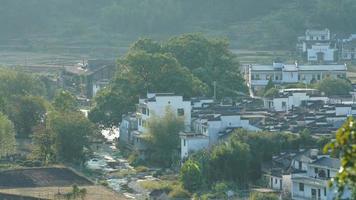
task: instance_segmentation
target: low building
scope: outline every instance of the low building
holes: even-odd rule
[[[333,196],[333,189],[329,188],[329,180],[334,177],[335,177],[340,167],[340,160],[338,159],[324,156],[318,158],[312,162],[307,164],[307,170],[300,172],[292,173],[292,200],[298,200],[317,199],[324,200],[331,199],[331,196]]]
[[[80,63],[74,66],[66,66],[63,71],[61,75],[61,79],[63,84],[63,87],[70,91],[71,91],[79,96],[84,96],[90,99],[96,95],[98,91],[108,85],[110,81],[113,77],[115,73],[116,68],[116,64],[114,60],[88,60],[88,63]]]
[[[313,89],[294,88],[296,89],[283,89],[279,90],[279,93],[271,97],[265,97],[264,100],[264,107],[269,110],[280,112],[287,112],[300,106],[307,103],[316,102],[320,102],[325,103],[328,101],[328,97],[321,95],[319,91],[314,89]]]
[[[342,49],[341,56],[343,60],[354,61],[356,60],[356,34],[354,34],[349,37],[349,38],[342,41]]]
[[[294,65],[279,63],[274,63],[271,65],[250,65],[249,68],[248,86],[255,90],[262,89],[268,84],[269,80],[272,80],[274,84],[278,85],[283,84],[304,83],[308,84],[317,82],[323,79],[328,77],[333,78],[345,78],[346,76],[347,69],[346,65],[306,65],[292,64]]]

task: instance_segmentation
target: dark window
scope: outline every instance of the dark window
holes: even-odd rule
[[[184,138],[183,142],[183,146],[186,146],[186,140]]]
[[[330,178],[330,171],[331,170],[327,169],[327,177]]]
[[[317,76],[317,80],[320,80],[321,77],[319,73]]]
[[[150,113],[148,108],[147,110],[147,114],[149,117],[149,113]]]
[[[318,168],[314,168],[314,173],[317,174],[318,174]]]
[[[322,190],[318,189],[318,197],[322,196],[321,195],[321,191]]]
[[[146,115],[146,108],[141,108],[141,113]]]
[[[324,196],[326,196],[326,188],[324,186]]]
[[[279,80],[279,77],[277,76],[275,76],[275,80]]]
[[[303,169],[302,168],[302,163],[303,162],[299,161],[299,170]]]
[[[275,179],[275,183],[276,185],[278,180],[276,179]]]
[[[178,109],[177,108],[177,112],[178,116],[184,116],[184,109],[182,108]]]
[[[299,191],[304,191],[304,184],[303,183],[299,183]]]

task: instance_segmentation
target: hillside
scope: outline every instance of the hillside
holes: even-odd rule
[[[192,1],[184,0],[179,1],[173,0],[68,0],[33,0],[29,1],[21,0],[3,0],[0,9],[0,47],[17,49],[25,47],[29,50],[38,49],[59,49],[69,46],[81,48],[87,48],[93,46],[109,47],[116,46],[126,46],[131,42],[139,37],[148,36],[157,39],[162,39],[185,32],[201,32],[211,35],[225,36],[231,40],[234,48],[267,50],[272,49],[293,49],[296,36],[303,33],[305,28],[329,27],[334,33],[348,34],[356,31],[355,19],[356,1],[350,0],[263,0],[196,0]]]

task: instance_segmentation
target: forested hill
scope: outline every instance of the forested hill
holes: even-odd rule
[[[140,36],[150,36],[156,38],[164,38],[184,32],[201,32],[213,35],[221,35],[226,36],[233,41],[232,45],[242,48],[263,49],[294,48],[293,42],[298,35],[302,34],[305,28],[329,28],[335,33],[349,33],[356,32],[356,0],[351,0],[1,0],[0,7],[0,43],[3,44],[13,40],[29,43],[40,40],[48,44],[65,43],[80,45],[86,44],[99,45],[118,45],[120,41],[133,40]]]

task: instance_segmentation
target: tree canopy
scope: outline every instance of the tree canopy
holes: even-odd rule
[[[7,156],[12,154],[15,153],[15,148],[16,144],[15,141],[15,132],[13,124],[4,114],[0,113],[0,158],[4,156]]]
[[[155,41],[151,39],[141,39],[132,44],[128,53],[122,58],[118,59],[118,69],[115,77],[110,86],[100,92],[95,98],[96,106],[92,110],[89,116],[92,121],[106,125],[115,125],[119,123],[123,114],[133,110],[135,104],[140,96],[144,96],[148,92],[171,92],[185,97],[200,96],[213,96],[213,82],[216,81],[218,86],[217,93],[218,97],[226,96],[235,97],[248,90],[240,73],[240,66],[233,54],[229,51],[227,42],[224,40],[205,37],[203,34],[186,34],[175,37],[161,43]]]
[[[324,79],[320,82],[317,85],[317,89],[329,96],[338,95],[349,95],[349,92],[352,91],[352,86],[350,82],[345,79],[337,79],[328,78]]]

